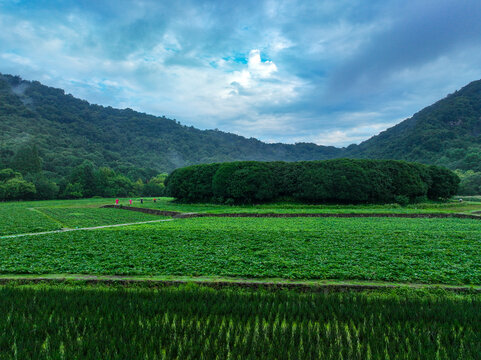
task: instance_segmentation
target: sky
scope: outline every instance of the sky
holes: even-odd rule
[[[45,1],[0,0],[0,72],[64,89],[68,93],[96,104],[134,110],[175,119],[186,125],[204,129],[218,129],[269,142],[311,142],[322,145],[345,146],[363,141],[411,116],[416,112],[471,82],[481,78],[481,0],[315,0],[249,0],[237,1],[169,0]]]

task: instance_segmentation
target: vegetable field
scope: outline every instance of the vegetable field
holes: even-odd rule
[[[348,279],[455,284],[481,284],[481,225],[479,220],[457,219],[343,218],[197,218],[103,230],[51,234],[19,238],[0,239],[0,273],[67,273],[100,274],[215,276],[287,278],[294,279]]]
[[[120,211],[110,208],[43,208],[38,210],[50,217],[54,218],[66,227],[74,228],[77,227],[89,227],[106,225],[138,222],[161,219],[159,218],[161,217],[153,215],[136,212]]]
[[[478,359],[481,352],[481,295],[455,295],[442,292],[402,291],[362,293],[312,293],[252,291],[240,290],[215,290],[191,286],[157,289],[34,285],[36,286],[0,286],[0,358],[5,359],[228,359],[462,359]]]
[[[0,204],[0,236],[5,235],[36,232],[61,229],[61,225],[53,220],[46,217],[41,213],[32,209],[25,207],[16,207],[14,206],[10,207]]]
[[[141,222],[165,219],[160,216],[100,206],[113,203],[115,199],[88,199],[84,200],[0,203],[0,359],[337,359],[480,359],[481,350],[481,220],[468,218],[304,217],[283,218],[235,217],[178,218],[147,224]],[[475,215],[481,210],[479,199],[464,202],[424,203],[401,207],[397,205],[341,205],[267,204],[256,206],[237,206],[176,203],[166,197],[155,202],[151,199],[133,199],[133,206],[184,212],[217,213],[460,213]],[[135,225],[9,237],[8,235],[131,223]],[[178,281],[210,282],[217,289],[196,285],[166,286]],[[298,282],[296,290],[269,290],[256,282],[288,287]],[[337,293],[331,289],[362,289]],[[366,290],[366,286],[377,286],[380,290]],[[451,291],[437,288],[438,283]],[[222,287],[217,281],[224,281],[227,287]],[[71,279],[61,283],[62,276]],[[120,199],[122,206],[129,200]]]

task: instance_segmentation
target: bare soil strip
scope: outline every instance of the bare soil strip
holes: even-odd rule
[[[115,208],[124,210],[135,211],[149,214],[165,216],[171,216],[174,218],[186,218],[209,217],[247,217],[270,218],[293,218],[300,217],[339,218],[360,218],[379,217],[402,218],[451,218],[472,219],[481,220],[481,216],[467,214],[449,213],[365,213],[185,213],[173,211],[168,211],[145,208],[132,207],[128,206],[110,205],[105,205],[104,208]]]
[[[174,219],[163,219],[161,220],[155,220],[138,222],[130,223],[117,224],[98,226],[93,227],[73,228],[64,228],[64,229],[48,231],[32,233],[19,234],[0,236],[0,239],[9,238],[15,238],[20,237],[40,235],[57,233],[77,231],[86,230],[94,230],[106,228],[117,227],[144,224],[150,223],[154,223],[166,221],[171,221]]]
[[[0,275],[0,285],[9,284],[27,284],[47,282],[62,283],[77,282],[83,284],[91,284],[131,286],[145,286],[151,288],[171,286],[178,286],[192,283],[217,289],[232,287],[251,289],[282,290],[295,290],[303,292],[330,292],[387,290],[400,288],[411,289],[439,289],[459,293],[473,292],[481,293],[481,286],[459,286],[436,284],[425,284],[391,283],[386,282],[376,283],[359,281],[319,280],[294,281],[279,279],[254,279],[191,277],[148,277],[93,275],[62,274],[28,275]]]

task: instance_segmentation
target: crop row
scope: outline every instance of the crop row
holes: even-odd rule
[[[478,220],[460,219],[336,218],[197,218],[103,230],[52,234],[16,239],[0,239],[0,273],[59,273],[212,276],[291,278],[296,279],[348,279],[457,284],[481,284],[481,228]]]
[[[433,293],[400,291],[396,292],[305,294],[293,292],[276,292],[232,290],[215,290],[189,286],[177,288],[143,289],[37,285],[33,286],[0,286],[0,358],[7,359],[231,359],[477,359],[481,351],[481,297],[477,295],[450,295],[440,292]]]
[[[41,231],[56,230],[61,228],[61,225],[53,220],[46,217],[41,213],[33,209],[25,207],[11,206],[8,204],[0,204],[0,236],[5,235],[37,232]]]

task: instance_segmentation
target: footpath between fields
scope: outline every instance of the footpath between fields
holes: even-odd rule
[[[187,285],[192,284],[218,289],[227,288],[263,289],[268,290],[295,290],[303,292],[329,292],[389,290],[397,289],[430,290],[440,289],[451,292],[460,293],[481,293],[481,285],[455,285],[433,284],[386,282],[376,282],[349,280],[303,280],[239,278],[217,277],[161,276],[153,276],[149,277],[137,276],[97,275],[69,274],[46,274],[42,275],[10,274],[1,274],[0,279],[0,285],[15,284],[56,283],[77,283],[81,285],[134,286],[144,286],[150,288]]]
[[[105,205],[101,208],[114,208],[124,210],[140,212],[148,214],[163,216],[170,216],[175,219],[209,217],[225,217],[270,218],[295,218],[299,217],[336,218],[362,218],[377,217],[400,218],[449,218],[472,219],[481,220],[481,216],[475,215],[455,213],[195,213],[191,212],[187,213],[146,208],[117,205]]]
[[[135,225],[163,222],[166,221],[171,221],[174,219],[162,219],[160,220],[154,220],[138,222],[127,223],[106,225],[90,227],[74,228],[67,228],[56,230],[47,231],[30,233],[7,235],[0,236],[0,239],[11,238],[15,238],[29,236],[41,235],[58,233],[78,231],[92,230],[96,230],[106,228],[119,227]]]

